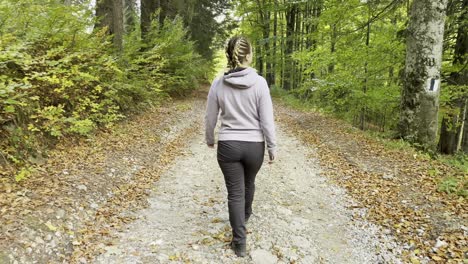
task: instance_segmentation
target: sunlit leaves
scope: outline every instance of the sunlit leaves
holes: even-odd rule
[[[94,19],[89,3],[66,5],[60,0],[22,0],[18,1],[9,0],[0,2],[0,133],[2,137],[0,145],[9,161],[25,161],[29,155],[33,155],[57,139],[74,135],[83,136],[90,135],[98,126],[110,126],[116,121],[123,118],[128,111],[135,111],[143,107],[156,104],[167,96],[167,92],[182,93],[195,87],[197,81],[207,74],[206,68],[199,65],[205,63],[194,50],[194,43],[187,40],[187,32],[182,23],[181,19],[169,20],[160,27],[155,20],[151,38],[151,45],[147,46],[140,40],[139,26],[125,37],[125,46],[121,56],[116,56],[110,41],[104,30],[91,31]]]

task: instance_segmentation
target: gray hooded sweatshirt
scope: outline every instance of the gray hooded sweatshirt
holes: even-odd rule
[[[221,125],[218,136],[219,141],[233,140],[255,142],[262,142],[266,140],[266,143],[269,154],[275,154],[276,143],[275,128],[272,102],[268,85],[265,79],[257,74],[255,70],[249,67],[241,71],[231,73],[218,78],[214,80],[211,87],[208,95],[205,119],[205,131],[206,143],[210,145],[215,143],[214,131],[218,118],[219,110],[221,110]]]

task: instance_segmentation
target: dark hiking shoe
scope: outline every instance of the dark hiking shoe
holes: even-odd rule
[[[244,244],[237,244],[233,242],[231,242],[231,247],[234,252],[235,252],[236,256],[241,257],[245,257],[246,255],[246,245]]]

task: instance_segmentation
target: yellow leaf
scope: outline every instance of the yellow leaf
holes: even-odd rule
[[[45,224],[49,229],[51,231],[57,231],[58,228],[52,224],[51,223],[50,221],[46,222]]]
[[[418,258],[414,257],[411,258],[411,263],[414,264],[420,264],[420,262]]]

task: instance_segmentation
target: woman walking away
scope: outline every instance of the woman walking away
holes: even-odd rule
[[[225,48],[230,70],[221,77],[214,80],[208,95],[205,121],[206,129],[205,133],[207,146],[214,149],[214,131],[217,122],[219,110],[221,110],[221,125],[218,136],[217,160],[225,179],[228,195],[229,218],[233,235],[231,246],[237,256],[242,257],[246,256],[246,229],[245,225],[252,213],[252,204],[254,196],[256,175],[263,163],[266,143],[271,164],[275,159],[275,151],[276,143],[272,101],[270,95],[268,84],[263,77],[259,76],[253,68],[249,67],[252,61],[252,47],[248,40],[243,37],[232,37]]]

